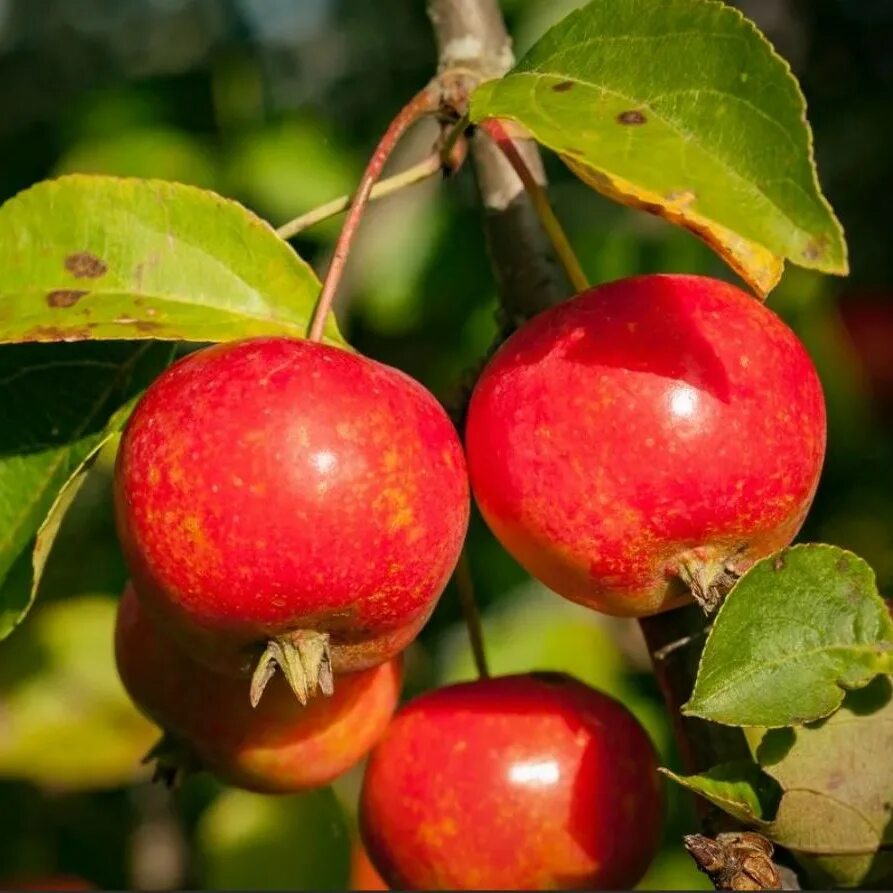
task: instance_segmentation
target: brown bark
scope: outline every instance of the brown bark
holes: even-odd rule
[[[485,230],[491,258],[507,322],[512,325],[568,297],[572,291],[552,252],[549,241],[519,179],[501,153],[483,134],[477,134],[471,141],[472,158],[485,213]],[[513,64],[511,45],[498,3],[494,0],[431,0],[428,7],[438,45],[440,73],[454,72],[459,76],[465,75],[471,84],[503,75]],[[531,140],[518,140],[519,149],[538,180],[545,184],[545,176],[537,147]]]

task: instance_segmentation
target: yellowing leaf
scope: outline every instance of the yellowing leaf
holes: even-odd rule
[[[655,213],[697,234],[715,249],[761,296],[769,292],[780,277],[785,260],[830,273],[847,273],[847,261],[842,229],[819,188],[803,96],[789,68],[753,24],[727,4],[710,0],[595,0],[550,29],[504,78],[482,84],[472,96],[471,119],[508,118],[524,126],[538,141],[557,152],[584,181],[616,201]]]
[[[608,197],[618,202],[659,216],[694,233],[704,241],[715,251],[761,296],[767,295],[780,280],[784,267],[783,258],[756,242],[752,241],[696,211],[694,191],[680,190],[663,195],[648,190],[630,181],[590,168],[570,157],[562,158],[579,178]]]

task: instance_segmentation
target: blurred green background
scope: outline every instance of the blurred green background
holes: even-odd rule
[[[240,200],[276,224],[352,188],[370,148],[398,106],[430,76],[435,48],[420,0],[0,0],[0,199],[46,177],[72,171],[168,178],[205,186]],[[0,652],[0,888],[12,878],[76,875],[99,887],[347,888],[359,770],[327,790],[296,798],[263,798],[223,788],[205,775],[192,778],[173,796],[149,784],[139,760],[157,734],[129,705],[115,677],[110,639],[116,597],[126,576],[113,537],[108,485],[113,452],[107,450],[79,497],[48,568],[38,607]],[[893,6],[888,0],[753,0],[736,4],[757,21],[797,72],[808,100],[822,182],[848,233],[853,275],[843,282],[790,270],[770,301],[807,342],[823,377],[829,408],[829,452],[820,490],[802,539],[829,541],[854,550],[873,563],[884,594],[893,594],[893,263],[887,205],[893,192],[893,55],[889,51]],[[344,332],[360,350],[405,369],[446,399],[496,336],[496,298],[483,243],[470,170],[449,184],[428,183],[373,207],[351,262],[338,310]],[[635,624],[604,619],[563,602],[528,579],[475,518],[470,535],[470,554],[494,670],[565,669],[623,699],[646,724],[668,765],[676,765],[671,736]],[[734,278],[698,240],[651,217],[614,206],[576,181],[560,164],[549,158],[553,197],[592,282],[649,271],[688,271]],[[455,596],[450,588],[409,657],[406,694],[472,674]],[[690,802],[671,789],[667,845],[642,887],[709,888],[678,847],[679,835],[695,827]],[[570,0],[502,0],[519,52],[574,5]],[[299,251],[322,273],[338,224],[330,221],[297,240]],[[397,156],[397,166],[422,156],[433,134],[420,127]]]

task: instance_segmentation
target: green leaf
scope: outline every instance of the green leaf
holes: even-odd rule
[[[42,605],[0,653],[0,712],[3,718],[3,733],[0,737],[0,777],[25,779],[40,785],[80,790],[129,784],[146,773],[139,761],[157,737],[157,728],[139,714],[118,680],[113,651],[113,632],[117,600],[110,596],[90,594]]]
[[[0,524],[0,638],[7,636],[26,614],[34,598],[46,558],[64,514],[75,495],[91,459],[111,436],[120,430],[136,397],[170,361],[173,347],[162,342],[110,344],[32,345],[7,346],[0,351]]]
[[[755,564],[737,583],[718,611],[703,651],[692,696],[682,712],[726,725],[778,727],[808,722],[829,715],[840,705],[846,690],[864,686],[878,674],[893,671],[893,625],[884,600],[879,596],[873,571],[861,558],[840,548],[819,543],[790,547]]]
[[[893,762],[887,758],[893,747],[893,688],[888,677],[881,677],[859,690],[848,693],[841,708],[831,717],[802,727],[777,729],[747,729],[747,736],[754,762],[726,763],[697,776],[680,776],[662,769],[668,776],[793,853],[801,867],[810,875],[811,889],[830,889],[877,883],[890,876],[893,864]]]
[[[829,718],[796,728],[746,730],[754,762],[721,765],[702,775],[685,777],[664,771],[677,782],[703,796],[746,825],[753,827],[792,852],[818,890],[877,883],[893,871],[893,765],[886,757],[893,745],[893,688],[888,677],[881,677],[859,690],[848,693],[840,710]]]
[[[350,858],[350,843],[344,815],[329,787],[297,796],[269,797],[238,790],[226,790],[203,814],[196,832],[204,888],[217,890],[248,889],[322,890],[343,889],[347,886]]]
[[[168,182],[74,175],[38,184],[0,207],[0,342],[67,341],[91,339],[162,339],[207,342],[274,334],[304,337],[320,286],[313,272],[267,224],[236,203],[196,188]],[[331,318],[325,336],[333,343],[344,344]]]
[[[802,728],[766,730],[753,746],[754,754],[766,773],[777,781],[784,793],[775,819],[768,832],[771,839],[797,853],[798,860],[812,872],[818,889],[865,884],[884,877],[893,869],[893,764],[888,756],[893,750],[893,689],[888,678],[883,676],[861,690],[849,693],[841,709],[831,717]]]
[[[504,78],[481,85],[471,97],[471,119],[506,118],[519,122],[540,142],[552,149],[587,183],[615,200],[650,211],[689,229],[708,242],[759,294],[766,295],[780,278],[785,260],[838,275],[847,272],[846,248],[841,228],[818,185],[803,96],[789,68],[753,24],[730,6],[714,0],[595,0],[548,31]]]
[[[757,825],[771,821],[775,816],[781,796],[781,789],[777,782],[762,771],[758,765],[744,761],[721,764],[702,774],[689,776],[681,776],[667,769],[659,770],[674,781],[708,800],[723,810],[746,824]]]

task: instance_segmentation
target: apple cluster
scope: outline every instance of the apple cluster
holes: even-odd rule
[[[119,608],[116,644],[119,673],[136,704],[167,732],[159,758],[165,766],[203,765],[227,782],[260,792],[287,793],[324,785],[369,754],[360,804],[360,827],[372,863],[388,885],[405,889],[628,888],[639,881],[660,844],[663,806],[656,757],[647,734],[622,704],[566,675],[539,672],[467,682],[430,691],[399,707],[401,653],[424,626],[457,563],[469,522],[469,489],[494,535],[525,568],[554,592],[599,611],[633,618],[655,614],[695,598],[710,610],[751,563],[792,541],[815,493],[825,449],[825,407],[816,371],[800,341],[774,313],[732,285],[703,277],[658,275],[623,280],[592,289],[532,319],[502,345],[481,375],[469,404],[464,447],[441,405],[418,381],[346,349],[286,338],[263,338],[205,348],[182,359],[156,380],[138,404],[122,436],[114,483],[119,536],[132,578]]]

